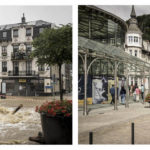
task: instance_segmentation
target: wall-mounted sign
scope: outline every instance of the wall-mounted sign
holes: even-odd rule
[[[2,94],[6,94],[6,83],[4,82],[2,82]]]
[[[26,83],[26,79],[19,79],[19,82],[22,83]]]

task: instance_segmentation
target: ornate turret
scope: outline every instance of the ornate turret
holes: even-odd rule
[[[24,15],[24,12],[23,14],[23,18],[22,16],[21,21],[23,24],[26,23],[26,19]]]
[[[133,5],[132,7],[131,14],[130,13],[131,19],[130,17],[129,22],[128,31],[126,32],[131,33],[136,33],[141,35],[142,33],[138,26],[138,22],[137,22],[135,10]]]
[[[136,13],[135,12],[134,5],[132,5],[132,9],[131,14],[130,13],[131,18],[136,18]]]

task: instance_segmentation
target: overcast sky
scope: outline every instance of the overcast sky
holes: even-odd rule
[[[126,21],[127,20],[130,18],[130,15],[132,7],[131,5],[103,5],[99,6],[96,7],[99,7],[118,16],[124,20]],[[135,9],[137,17],[139,15],[147,14],[150,14],[150,5],[135,5]]]
[[[21,22],[21,18],[23,13],[25,13],[26,21],[42,20],[54,23],[57,25],[62,24],[72,23],[72,7],[70,6],[0,6],[0,25],[8,24],[19,23]]]

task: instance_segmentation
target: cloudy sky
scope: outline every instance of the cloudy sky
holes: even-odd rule
[[[99,7],[118,16],[124,20],[128,20],[130,17],[131,10],[132,6],[130,5],[103,5],[99,6],[96,7]],[[150,14],[150,5],[135,5],[135,9],[137,17],[139,15],[147,14]]]
[[[0,25],[9,24],[17,23],[21,22],[21,18],[23,13],[25,13],[26,21],[42,20],[54,23],[57,25],[62,24],[72,23],[72,7],[70,6],[0,6]]]

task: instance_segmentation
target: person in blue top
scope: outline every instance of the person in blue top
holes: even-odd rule
[[[110,89],[110,93],[112,97],[112,100],[110,104],[115,103],[115,89],[113,84],[112,87]]]

